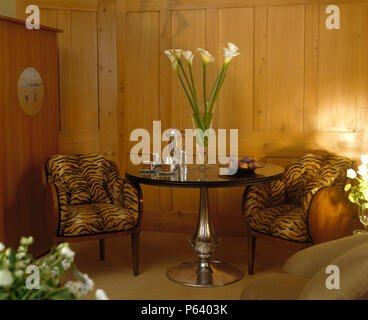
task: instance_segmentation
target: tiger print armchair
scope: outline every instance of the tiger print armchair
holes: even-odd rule
[[[311,234],[310,210],[313,199],[319,192],[327,188],[335,188],[343,194],[343,189],[346,182],[346,170],[353,167],[353,162],[348,158],[340,156],[308,154],[286,168],[282,177],[280,180],[265,184],[252,186],[245,189],[242,202],[243,214],[247,223],[249,232],[248,270],[248,274],[253,274],[254,270],[254,261],[256,241],[256,236],[284,240],[296,243],[303,247],[313,244],[314,240]],[[319,209],[316,214],[320,216],[329,215],[333,219],[337,218],[337,212],[329,213]]]
[[[143,207],[142,194],[139,185],[135,185],[128,181],[120,178],[116,165],[112,162],[99,155],[54,155],[47,160],[44,172],[44,182],[49,188],[53,201],[50,210],[50,218],[49,225],[52,236],[54,242],[100,239],[100,259],[104,261],[105,253],[105,238],[122,235],[131,235],[133,260],[133,275],[139,275],[139,238]]]

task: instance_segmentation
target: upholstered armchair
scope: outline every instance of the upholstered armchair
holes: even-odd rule
[[[135,185],[128,181],[120,178],[116,165],[112,162],[99,155],[55,155],[48,159],[45,165],[44,176],[44,181],[48,187],[53,201],[50,210],[49,228],[54,242],[87,240],[100,239],[100,259],[104,261],[104,238],[123,235],[131,235],[133,260],[133,267],[134,275],[139,275],[139,238],[143,207],[142,194],[139,185]]]
[[[346,235],[342,230],[334,230],[346,225],[352,215],[353,210],[343,191],[346,180],[346,170],[353,167],[353,163],[349,158],[336,156],[308,154],[286,168],[281,179],[267,184],[251,186],[245,189],[242,202],[244,216],[247,223],[249,232],[248,273],[253,275],[254,265],[256,238],[258,236],[292,242],[298,245],[302,248],[317,242],[315,238],[321,238],[325,237],[324,241]],[[328,233],[327,239],[323,233]]]

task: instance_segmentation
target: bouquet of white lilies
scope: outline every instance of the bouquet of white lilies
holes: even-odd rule
[[[7,248],[0,242],[0,300],[71,300],[83,298],[89,291],[93,290],[94,284],[87,274],[81,273],[76,267],[73,261],[75,253],[70,249],[68,243],[63,243],[53,248],[48,256],[42,259],[35,260],[28,252],[28,247],[34,242],[32,237],[26,238],[22,236],[19,247],[16,252],[11,248]],[[68,281],[62,287],[62,277],[70,268],[77,281]],[[99,300],[106,300],[108,299],[105,293],[100,289],[96,291],[95,297]]]
[[[203,111],[201,111],[197,94],[196,86],[194,81],[192,69],[193,60],[195,55],[192,51],[179,49],[164,50],[172,64],[173,69],[177,74],[180,82],[183,87],[193,112],[193,118],[196,128],[200,129],[204,132],[210,128],[213,118],[213,109],[227,73],[231,60],[241,53],[238,52],[239,48],[234,44],[229,42],[227,48],[224,48],[224,62],[222,68],[217,77],[208,96],[207,97],[206,77],[207,67],[208,63],[214,62],[215,58],[207,51],[201,48],[197,49],[202,59],[203,69]],[[182,62],[183,57],[187,66],[187,72],[185,69]],[[207,142],[205,139],[205,146]]]

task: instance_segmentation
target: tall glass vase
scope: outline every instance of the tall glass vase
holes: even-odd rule
[[[209,167],[208,162],[208,151],[209,141],[211,138],[211,131],[213,122],[214,114],[208,112],[206,113],[203,112],[199,113],[192,113],[192,117],[193,127],[196,131],[196,163],[201,165],[201,167],[205,169],[205,168]]]

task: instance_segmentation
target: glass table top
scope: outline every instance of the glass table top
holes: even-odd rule
[[[242,186],[253,185],[265,183],[275,180],[280,179],[285,169],[280,166],[269,164],[264,164],[262,168],[258,168],[252,173],[238,174],[226,176],[220,175],[220,165],[209,165],[204,171],[204,167],[200,165],[188,165],[184,168],[178,168],[172,173],[162,173],[158,167],[151,171],[147,171],[143,172],[141,166],[131,164],[126,171],[126,178],[131,181],[136,183],[161,186],[174,187],[200,188],[203,187],[212,188]]]

